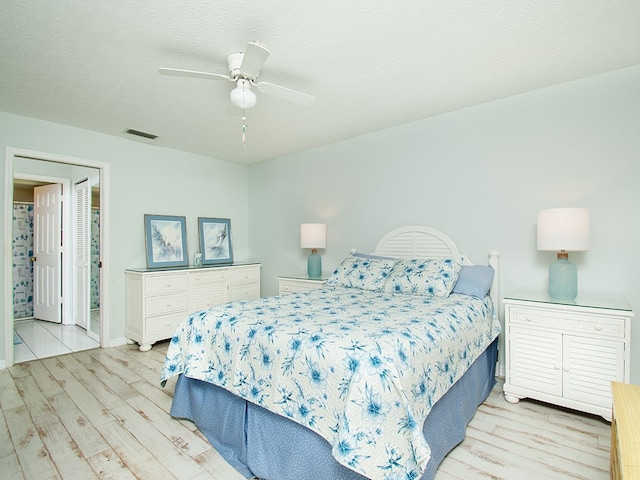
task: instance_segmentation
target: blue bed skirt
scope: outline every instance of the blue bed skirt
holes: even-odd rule
[[[364,480],[365,478],[340,464],[332,457],[330,444],[314,432],[290,420],[240,398],[217,386],[180,375],[176,385],[170,414],[177,418],[185,418],[193,421],[214,447],[234,468],[247,478],[255,477],[266,480],[328,479],[335,480]],[[448,452],[464,439],[466,428],[477,408],[488,396],[496,382],[495,373],[498,339],[486,351],[434,406],[423,426],[423,431],[433,455],[421,480],[432,480],[439,465]]]

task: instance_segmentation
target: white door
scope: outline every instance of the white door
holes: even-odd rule
[[[88,177],[74,184],[75,202],[74,231],[74,284],[74,312],[75,324],[83,328],[89,332],[90,312],[90,269],[91,265],[90,250],[90,187]]]
[[[62,284],[61,280],[62,244],[61,220],[62,214],[62,184],[51,184],[34,188],[34,317],[38,319],[61,323],[62,319]]]

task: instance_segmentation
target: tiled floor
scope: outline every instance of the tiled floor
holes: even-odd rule
[[[14,344],[14,361],[17,363],[95,348],[99,347],[99,343],[88,337],[82,328],[72,325],[64,325],[38,320],[19,320],[14,323],[14,331],[22,338],[22,343]]]

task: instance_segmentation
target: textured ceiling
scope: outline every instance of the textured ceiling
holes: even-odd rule
[[[144,142],[243,163],[252,163],[507,96],[608,71],[640,64],[640,0],[553,0],[531,1],[490,0],[456,1],[444,0],[376,1],[367,0],[283,1],[170,1],[117,0],[105,1],[0,0],[0,110],[129,138],[123,131],[130,128],[159,135],[156,140]],[[316,95],[313,107],[300,107],[258,91],[257,107],[247,111],[247,145],[241,145],[241,118],[227,113],[230,82],[158,75],[159,66],[226,74],[226,55],[241,50],[256,39],[272,51],[258,79]]]

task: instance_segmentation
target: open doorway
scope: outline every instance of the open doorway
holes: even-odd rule
[[[97,169],[86,169],[88,175],[70,185],[73,179],[52,177],[19,173],[20,168],[17,161],[14,173],[13,269],[14,363],[99,347],[99,182]],[[71,244],[71,248],[60,251],[62,237]],[[71,285],[61,285],[71,272]],[[65,218],[71,220],[71,231]],[[76,175],[85,173],[76,169]],[[65,251],[72,250],[72,257]],[[90,193],[97,190],[98,196]],[[71,308],[62,308],[71,303]]]
[[[55,328],[67,328],[63,334],[69,339],[71,351],[91,348],[88,340],[93,339],[93,345],[108,346],[108,291],[106,279],[108,274],[108,246],[105,242],[109,224],[108,194],[109,166],[103,163],[40,153],[8,149],[5,177],[5,244],[14,244],[15,200],[26,219],[23,224],[28,225],[29,196],[23,198],[24,183],[28,184],[26,190],[32,189],[37,185],[61,183],[66,188],[64,196],[66,204],[63,209],[62,222],[65,240],[62,244],[61,295],[63,299],[61,306],[61,325],[46,324],[44,328],[55,335]],[[7,367],[14,363],[14,342],[21,342],[14,334],[13,327],[16,306],[20,311],[17,316],[29,317],[29,309],[22,304],[29,304],[29,294],[18,292],[14,280],[17,275],[19,281],[29,276],[28,269],[24,265],[21,273],[15,269],[15,252],[5,250],[5,283],[14,286],[13,291],[5,288],[5,347]],[[84,228],[88,235],[84,242],[90,244],[92,250],[87,257],[87,263],[96,263],[84,267],[88,274],[84,287],[87,297],[86,302],[77,295],[76,267],[79,263],[75,255],[78,243],[71,240],[77,231],[74,207],[76,200],[74,190],[78,179],[88,180],[87,206],[93,207]],[[87,315],[80,328],[76,328],[77,309],[81,305],[86,306]],[[78,340],[75,335],[70,335],[68,327],[83,332],[87,338]]]

